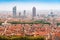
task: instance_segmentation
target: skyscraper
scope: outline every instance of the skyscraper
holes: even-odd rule
[[[21,12],[19,12],[19,19],[21,16]]]
[[[32,9],[32,17],[36,17],[36,8],[34,6]]]
[[[14,6],[13,9],[13,18],[16,18],[16,6]]]
[[[26,15],[26,10],[24,10],[23,12],[23,16],[25,19]]]

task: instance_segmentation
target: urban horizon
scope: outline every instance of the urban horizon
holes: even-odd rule
[[[0,40],[60,40],[60,0],[0,0]]]

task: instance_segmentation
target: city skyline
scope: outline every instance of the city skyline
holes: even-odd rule
[[[33,6],[34,7],[35,6],[37,10],[52,10],[50,9],[55,10],[60,10],[60,6],[59,3],[60,5],[60,0],[0,0],[0,11],[12,11],[12,9],[15,5],[17,7],[17,11],[26,10],[31,10]]]

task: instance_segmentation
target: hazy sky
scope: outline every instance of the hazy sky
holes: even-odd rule
[[[60,0],[0,0],[0,10],[3,11],[12,11],[12,9],[15,5],[16,6],[18,11],[23,10],[31,10],[34,5],[37,9],[38,10],[50,10],[51,9],[56,10],[60,10]]]

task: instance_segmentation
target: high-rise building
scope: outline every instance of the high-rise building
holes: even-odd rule
[[[21,16],[21,12],[19,12],[19,19]]]
[[[26,10],[24,10],[23,12],[23,16],[25,19],[26,15]]]
[[[40,16],[38,13],[37,15],[38,19]]]
[[[14,6],[13,9],[13,18],[16,18],[16,6]]]
[[[34,6],[32,9],[32,17],[36,17],[36,8]]]

